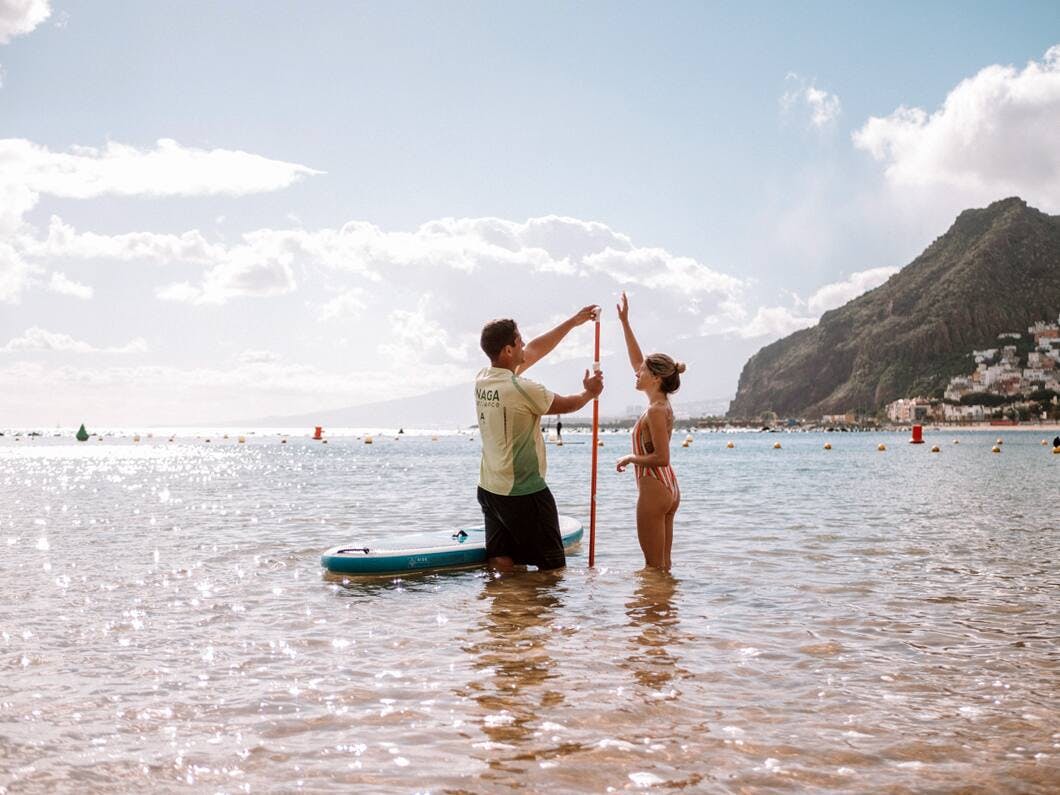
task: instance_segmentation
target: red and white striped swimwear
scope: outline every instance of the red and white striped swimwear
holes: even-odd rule
[[[672,497],[677,498],[681,495],[676,476],[671,465],[661,466],[643,466],[634,464],[635,477],[638,481],[643,477],[651,477],[660,481],[669,491]],[[634,455],[647,455],[655,452],[651,442],[644,440],[641,427],[646,424],[646,413],[639,418],[634,426],[632,434],[632,442]]]

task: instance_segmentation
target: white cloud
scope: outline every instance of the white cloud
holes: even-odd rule
[[[29,282],[31,275],[36,269],[24,260],[18,251],[12,246],[0,240],[0,302],[6,302],[13,303],[18,301],[21,294]]]
[[[789,308],[777,306],[775,307],[760,307],[753,318],[747,324],[727,330],[740,337],[748,339],[760,337],[770,337],[779,338],[815,324],[819,318],[799,315]]]
[[[386,232],[368,222],[349,222],[339,229],[301,230],[259,230],[243,235],[242,243],[229,247],[207,243],[197,231],[175,236],[128,235],[111,237],[109,244],[104,236],[74,235],[75,245],[56,243],[37,249],[28,244],[26,249],[65,253],[113,251],[118,258],[131,258],[133,242],[144,244],[135,250],[140,254],[155,252],[159,258],[170,258],[186,244],[195,255],[214,263],[205,273],[202,286],[164,287],[164,296],[197,303],[221,303],[240,295],[281,295],[295,289],[294,265],[307,265],[358,276],[372,283],[434,283],[451,290],[453,275],[479,279],[476,290],[481,291],[482,279],[524,280],[534,274],[582,282],[598,278],[612,287],[639,286],[673,293],[691,305],[707,294],[722,299],[740,294],[745,282],[714,270],[692,258],[677,256],[661,248],[637,247],[625,236],[600,223],[547,215],[521,223],[494,218],[442,219],[425,224],[413,232]],[[326,315],[357,309],[358,293],[326,305]],[[52,230],[64,230],[63,223],[53,220]],[[49,231],[49,238],[63,239],[63,233]]]
[[[278,362],[281,357],[273,351],[265,350],[246,349],[238,357],[239,362],[247,364],[270,364]]]
[[[813,293],[806,302],[807,309],[819,316],[826,311],[840,306],[887,281],[891,276],[898,272],[899,268],[893,267],[881,267],[853,273],[845,280],[825,285]]]
[[[142,338],[136,338],[122,346],[98,348],[63,333],[53,332],[35,326],[26,330],[21,337],[12,338],[5,346],[0,347],[0,352],[61,352],[121,354],[142,353],[148,350],[146,341]]]
[[[834,123],[841,113],[841,102],[838,96],[817,87],[813,81],[809,81],[795,73],[788,73],[786,80],[789,87],[781,97],[780,102],[782,110],[787,113],[792,113],[797,109],[805,113],[809,124],[819,130],[825,129]]]
[[[894,187],[936,186],[963,191],[966,205],[1017,194],[1033,202],[1060,208],[1060,78],[1060,44],[1049,49],[1041,62],[1030,61],[1022,71],[1012,66],[990,65],[951,89],[941,107],[930,114],[923,109],[901,106],[887,117],[871,117],[853,136],[854,145],[886,165],[886,178]]]
[[[379,352],[391,361],[391,366],[400,370],[416,367],[426,359],[442,364],[461,364],[464,371],[470,359],[470,346],[466,340],[462,343],[452,343],[449,334],[437,319],[430,316],[433,299],[426,294],[419,299],[415,310],[394,310],[387,316],[390,325],[387,341],[378,345]]]
[[[94,292],[92,287],[77,282],[67,278],[65,274],[60,272],[53,272],[47,289],[53,292],[86,300],[93,297]]]
[[[0,45],[9,43],[13,38],[32,32],[40,24],[49,17],[51,12],[49,0],[1,0],[0,5]]]
[[[274,160],[241,151],[218,149],[207,150],[184,146],[171,139],[159,139],[153,149],[142,149],[110,141],[104,148],[74,147],[68,152],[55,152],[25,139],[0,139],[0,222],[0,233],[18,228],[25,213],[37,204],[41,195],[83,199],[107,195],[138,196],[162,196],[243,195],[285,188],[306,176],[323,173],[302,165]]]
[[[366,300],[366,293],[364,289],[355,287],[343,291],[319,307],[318,319],[325,321],[340,319],[353,318],[367,308]]]

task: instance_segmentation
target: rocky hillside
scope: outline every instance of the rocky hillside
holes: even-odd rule
[[[823,315],[816,326],[795,333],[761,349],[745,365],[727,416],[748,419],[770,410],[781,416],[814,418],[826,414],[854,411],[871,413],[899,397],[940,395],[950,376],[972,371],[971,349],[996,347],[998,333],[1025,330],[1033,321],[1055,317],[1060,309],[1060,216],[1048,216],[1017,198],[1008,198],[981,209],[963,211],[946,233],[884,284]]]

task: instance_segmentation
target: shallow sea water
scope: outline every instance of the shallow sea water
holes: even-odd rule
[[[629,449],[628,434],[605,434],[601,451],[597,567],[588,571],[584,547],[561,575],[529,572],[495,580],[480,569],[357,582],[323,577],[318,555],[333,544],[477,523],[478,443],[462,436],[330,440],[330,444],[255,435],[243,446],[230,439],[105,439],[0,439],[0,792],[512,792],[694,791],[699,792],[1056,792],[1060,784],[1060,461],[1035,433],[1006,432],[1002,454],[990,454],[995,433],[930,433],[927,446],[910,446],[897,434],[700,434],[673,455],[684,498],[676,523],[673,575],[643,571],[633,523],[633,474],[614,474],[612,461]],[[587,521],[589,444],[549,446],[549,480],[562,512]]]

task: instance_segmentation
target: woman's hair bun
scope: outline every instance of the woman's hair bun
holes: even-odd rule
[[[686,369],[685,363],[680,361],[675,362],[676,373],[680,374],[684,373]]]

